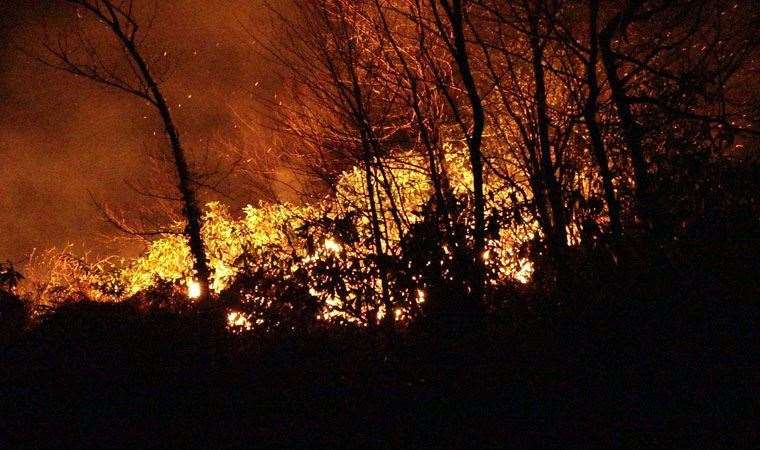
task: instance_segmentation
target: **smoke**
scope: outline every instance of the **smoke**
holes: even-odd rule
[[[151,172],[144,170],[150,162],[145,150],[156,131],[161,138],[159,120],[150,108],[127,95],[105,89],[90,82],[43,66],[15,48],[38,49],[44,23],[52,36],[64,29],[67,6],[61,1],[14,0],[0,3],[0,259],[22,260],[31,250],[72,243],[100,254],[133,252],[137,249],[104,244],[97,238],[112,231],[90,199],[90,193],[111,204],[128,204],[146,201],[125,185],[125,179],[150,184],[155,180],[139,180]],[[262,1],[198,0],[161,1],[145,49],[150,54],[168,53],[177,66],[163,87],[172,105],[185,145],[194,155],[203,154],[210,141],[235,134],[236,126],[232,111],[249,108],[256,95],[272,95],[279,84],[267,62],[256,57],[244,27],[266,32],[265,11]],[[265,146],[267,138],[263,132],[250,144]]]

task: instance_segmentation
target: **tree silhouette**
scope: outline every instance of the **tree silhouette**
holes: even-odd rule
[[[64,37],[59,36],[55,44],[47,41],[44,45],[52,59],[42,61],[53,67],[121,91],[145,101],[152,106],[161,118],[170,147],[178,182],[177,187],[180,194],[186,226],[184,232],[187,237],[194,264],[195,278],[200,287],[199,300],[203,302],[208,299],[210,272],[201,233],[201,212],[184,148],[170,108],[157,79],[141,49],[141,29],[134,11],[134,1],[118,2],[107,0],[64,0],[76,10],[76,14],[86,13],[106,27],[123,51],[122,59],[128,69],[123,73],[99,53],[96,42],[89,40],[81,29],[77,32],[79,47],[74,49]]]

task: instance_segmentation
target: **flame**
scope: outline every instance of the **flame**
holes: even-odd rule
[[[252,324],[248,318],[243,314],[239,312],[235,311],[230,311],[227,315],[227,322],[228,328],[231,328],[241,330],[249,330],[252,328]]]
[[[301,205],[260,203],[243,208],[243,216],[237,219],[224,204],[213,202],[207,204],[204,213],[203,237],[213,275],[209,289],[216,294],[230,286],[242,269],[235,261],[244,261],[243,267],[259,267],[268,275],[291,283],[304,272],[307,278],[298,282],[322,304],[319,318],[364,322],[372,311],[377,311],[378,319],[387,314],[400,315],[404,320],[413,312],[402,308],[400,313],[385,310],[375,303],[355,309],[351,306],[367,285],[373,293],[379,294],[383,288],[373,269],[373,249],[363,245],[349,245],[323,227],[309,228],[308,224],[317,223],[325,217],[339,218],[332,210],[349,211],[368,208],[366,198],[361,194],[365,181],[363,170],[355,168],[340,176],[335,198],[327,197],[321,201]],[[193,277],[192,260],[186,238],[181,235],[168,235],[152,242],[145,253],[114,276],[125,296],[151,287],[156,278],[184,284],[186,297],[196,299],[205,294]],[[514,229],[505,229],[498,238],[489,239],[478,259],[496,275],[490,282],[494,285],[509,279],[523,283],[530,282],[533,267],[519,256],[518,248],[538,230],[538,223],[534,219]],[[393,168],[394,176],[401,187],[394,199],[397,204],[422,205],[430,198],[426,175],[415,168],[425,164],[415,155],[405,155],[410,164]],[[467,156],[452,150],[450,165],[453,186],[460,186],[460,192],[466,195],[469,181]],[[442,243],[442,258],[425,262],[427,267],[440,264],[443,278],[452,281],[453,275],[448,265],[453,263],[460,242]],[[409,263],[410,276],[418,289],[397,291],[419,305],[430,300],[426,287],[421,283],[421,275]],[[406,230],[389,227],[382,239],[381,245],[387,254],[399,255]],[[350,225],[357,234],[358,242],[364,242],[374,233],[365,217],[358,215],[351,219]],[[329,268],[341,277],[347,291],[345,295],[336,294],[329,283],[325,285],[323,268]],[[509,190],[496,188],[493,202],[509,201]],[[418,223],[424,218],[410,209],[401,222]],[[385,198],[382,208],[386,215],[393,205]],[[256,318],[250,318],[253,327],[258,325]],[[391,223],[393,217],[380,217]]]
[[[530,280],[532,276],[534,269],[532,262],[523,258],[520,262],[520,269],[513,274],[513,278],[519,282],[523,284],[527,284]]]
[[[202,292],[200,283],[195,280],[187,280],[187,294],[188,298],[192,299],[196,299],[200,297]]]
[[[342,248],[342,247],[339,242],[332,238],[329,238],[325,239],[324,244],[325,249],[329,251],[337,254],[341,252]]]

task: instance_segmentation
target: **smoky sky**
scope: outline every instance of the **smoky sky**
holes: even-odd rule
[[[82,250],[92,250],[99,254],[124,251],[98,239],[112,232],[92,202],[90,193],[106,202],[117,204],[142,201],[124,182],[145,176],[146,155],[143,148],[147,137],[161,128],[157,117],[149,107],[133,98],[39,64],[17,48],[38,48],[43,24],[53,36],[64,21],[59,18],[69,11],[62,1],[0,0],[0,258],[21,262],[31,250],[72,243]],[[271,95],[279,86],[272,69],[265,60],[257,57],[245,28],[267,30],[263,0],[160,0],[145,51],[152,54],[165,52],[174,58],[176,67],[163,86],[187,147],[204,148],[204,143],[235,132],[235,111],[249,111],[255,95]],[[263,136],[254,138],[251,145],[266,145]]]

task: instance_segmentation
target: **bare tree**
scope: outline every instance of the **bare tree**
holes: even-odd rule
[[[612,43],[616,36],[624,34],[643,5],[644,1],[630,1],[616,15],[609,19],[599,33],[599,46],[601,53],[601,57],[609,85],[619,118],[624,140],[632,161],[635,184],[635,194],[638,216],[647,227],[653,227],[653,213],[652,196],[646,159],[642,147],[642,131],[633,114],[632,103],[626,90],[625,84],[618,72],[618,55],[613,51]]]
[[[613,239],[617,242],[622,238],[622,226],[620,212],[620,204],[615,193],[608,155],[598,120],[600,89],[597,74],[597,68],[599,56],[599,47],[598,28],[599,0],[589,0],[588,5],[589,12],[588,31],[589,46],[587,58],[585,62],[585,75],[588,92],[583,108],[583,113],[586,126],[590,139],[592,149],[602,182],[604,194],[607,205]]]
[[[538,138],[540,149],[542,171],[552,213],[553,222],[552,227],[553,232],[550,238],[551,247],[556,257],[561,257],[567,244],[565,208],[560,184],[555,176],[556,170],[555,164],[559,159],[556,155],[552,159],[552,145],[549,134],[551,123],[547,108],[547,91],[544,64],[545,66],[545,41],[542,29],[543,24],[542,18],[544,14],[541,4],[531,5],[527,0],[524,4],[527,17],[531,55],[531,63],[535,86],[534,97],[538,129]]]
[[[599,51],[619,123],[621,134],[631,160],[633,170],[635,207],[639,220],[657,236],[667,224],[666,205],[661,203],[655,176],[649,171],[656,166],[655,158],[659,157],[658,147],[672,135],[673,127],[699,125],[704,129],[724,136],[735,133],[754,134],[754,130],[741,126],[743,114],[730,106],[730,83],[746,66],[758,46],[756,38],[758,18],[754,8],[741,2],[683,0],[679,1],[639,0],[612,3],[606,12],[609,17],[598,32]],[[650,33],[642,36],[642,28]]]
[[[578,119],[573,98],[579,84],[572,68],[566,67],[564,53],[552,35],[552,26],[562,2],[521,1],[512,2],[482,0],[477,2],[479,15],[469,26],[482,54],[477,66],[483,68],[487,85],[486,109],[490,118],[489,131],[497,139],[489,139],[488,164],[498,176],[506,181],[519,193],[528,187],[530,202],[536,219],[541,228],[547,251],[545,261],[551,265],[560,264],[567,253],[568,241],[568,229],[572,216],[571,200],[583,160],[574,147],[579,139],[576,126]],[[516,182],[514,174],[522,173],[523,181]]]
[[[465,10],[462,0],[440,0],[440,7],[445,14],[440,13],[438,2],[429,0],[435,20],[436,27],[448,51],[453,59],[466,92],[469,103],[471,123],[467,123],[459,105],[454,100],[450,101],[453,113],[461,127],[466,139],[473,179],[474,220],[473,241],[473,265],[471,285],[472,297],[478,305],[482,302],[484,286],[484,270],[482,256],[485,249],[485,210],[483,160],[481,148],[485,122],[485,112],[472,67],[465,36]],[[447,98],[452,99],[447,92]]]
[[[568,54],[565,72],[561,76],[578,84],[578,89],[572,89],[577,104],[581,112],[588,136],[589,145],[598,173],[610,223],[610,231],[614,242],[619,242],[622,235],[621,205],[615,191],[608,148],[603,131],[601,106],[603,91],[598,75],[599,55],[599,18],[601,11],[599,0],[590,0],[584,5],[578,5],[577,9],[564,2],[556,2],[555,9],[566,10],[565,14],[546,14],[549,38],[557,41],[556,45]]]
[[[77,44],[74,48],[66,37],[59,36],[55,43],[48,41],[43,45],[52,57],[42,61],[51,66],[129,94],[146,102],[154,108],[162,120],[165,134],[169,142],[178,181],[177,187],[183,207],[183,213],[186,223],[184,233],[187,237],[192,257],[196,281],[200,286],[199,301],[208,300],[210,271],[201,234],[201,211],[199,207],[192,175],[171,110],[161,89],[159,80],[152,71],[141,47],[140,25],[137,20],[133,0],[118,1],[106,0],[62,0],[75,8],[78,17],[83,13],[89,15],[106,27],[120,48],[122,62],[127,69],[120,71],[115,63],[108,62],[113,55],[102,55],[97,46],[81,28],[76,31]]]
[[[392,78],[391,86],[400,91],[399,97],[403,98],[404,107],[409,118],[411,132],[416,135],[428,164],[428,171],[432,184],[438,219],[445,230],[445,239],[452,239],[451,216],[448,203],[451,193],[447,174],[445,156],[442,152],[439,129],[443,118],[434,112],[443,109],[434,99],[434,91],[425,80],[425,67],[422,55],[425,44],[425,28],[419,23],[410,23],[404,19],[404,25],[413,27],[417,30],[416,37],[405,36],[398,30],[392,29],[392,22],[399,22],[399,11],[389,11],[389,6],[382,4],[380,0],[373,0],[377,16],[375,32],[384,37],[388,42],[390,49],[383,57],[387,61],[386,76]],[[417,38],[419,45],[415,45],[407,41]]]
[[[271,8],[277,23],[285,27],[283,43],[259,43],[264,55],[276,61],[285,71],[299,93],[290,105],[269,104],[271,119],[284,132],[296,137],[302,147],[311,147],[310,155],[303,154],[297,164],[309,166],[308,171],[330,184],[334,175],[330,161],[349,161],[360,167],[363,173],[367,204],[366,215],[370,225],[376,275],[380,283],[380,298],[385,311],[383,323],[387,329],[392,328],[394,320],[391,286],[387,264],[388,228],[383,208],[383,199],[391,204],[388,212],[400,234],[404,225],[397,206],[390,175],[381,161],[387,150],[384,143],[396,128],[392,123],[388,106],[394,103],[377,97],[383,90],[379,85],[380,62],[365,46],[377,44],[369,41],[372,36],[361,29],[365,25],[361,6],[345,0],[310,0],[296,3],[294,10],[299,16],[298,23],[286,17],[275,8]]]

